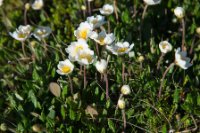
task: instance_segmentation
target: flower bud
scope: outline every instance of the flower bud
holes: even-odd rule
[[[35,124],[32,126],[32,130],[35,132],[41,132],[43,130],[41,125],[39,124]]]
[[[143,62],[144,60],[144,56],[140,55],[138,58],[138,62]]]
[[[177,18],[181,19],[185,16],[185,12],[183,8],[181,7],[177,7],[174,9],[174,13]]]
[[[4,123],[3,122],[0,126],[0,130],[2,131],[6,131],[7,129],[7,125]]]
[[[86,10],[86,6],[82,5],[81,8],[82,10]]]
[[[199,36],[200,34],[200,27],[197,27],[196,32]]]
[[[103,59],[101,59],[101,60],[96,62],[95,66],[98,72],[102,73],[102,74],[106,72],[107,68],[107,61]]]
[[[25,9],[28,10],[30,9],[30,4],[28,3],[25,4]]]
[[[118,102],[118,106],[120,109],[124,109],[125,107],[125,101],[123,99],[119,99]]]
[[[130,86],[128,85],[123,85],[121,88],[121,92],[123,95],[127,95],[131,93]]]

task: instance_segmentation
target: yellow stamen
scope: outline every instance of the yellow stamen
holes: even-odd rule
[[[85,29],[81,31],[80,32],[79,34],[80,38],[87,39],[87,31],[89,30]]]
[[[164,49],[167,47],[167,43],[164,43],[162,46],[163,50]]]
[[[128,48],[124,47],[125,48],[120,48],[116,51],[120,53],[126,52]]]
[[[90,62],[92,61],[92,56],[88,54],[81,54],[80,57],[80,59],[87,59],[89,63]]]
[[[26,36],[26,34],[20,33],[19,32],[17,36],[19,37],[17,38],[25,38]]]
[[[71,70],[72,69],[68,66],[63,66],[61,69],[62,72],[65,73],[69,73]]]

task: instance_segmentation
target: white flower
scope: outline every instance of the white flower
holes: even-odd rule
[[[107,22],[105,22],[105,17],[100,15],[95,16],[97,17],[91,16],[92,17],[87,17],[87,22],[91,24],[93,28],[93,29],[98,28]]]
[[[98,72],[102,73],[102,74],[106,72],[107,68],[107,61],[103,59],[101,59],[101,60],[96,62],[95,66]]]
[[[121,88],[121,92],[123,95],[127,95],[131,93],[130,86],[128,85],[123,85]]]
[[[185,12],[183,8],[181,7],[177,7],[174,9],[174,13],[177,18],[181,19],[185,16]]]
[[[159,47],[162,53],[166,53],[165,54],[171,51],[172,49],[172,45],[167,41],[162,41],[159,43]]]
[[[108,34],[107,35],[105,31],[102,31],[98,34],[95,32],[92,33],[94,34],[89,37],[101,45],[108,45],[112,43],[115,39],[115,37],[113,33]]]
[[[0,0],[0,7],[3,3],[3,0]]]
[[[61,75],[67,75],[73,71],[74,67],[74,65],[67,59],[63,61],[60,61],[58,65],[57,64],[58,70],[57,68],[57,73]]]
[[[87,49],[80,50],[76,56],[75,59],[80,65],[88,65],[93,63],[94,59],[94,51],[89,49],[90,48],[85,48]]]
[[[21,25],[17,28],[19,29],[15,29],[17,30],[12,33],[10,31],[9,34],[15,39],[21,41],[25,41],[30,35],[30,31],[31,33],[32,27],[30,25],[26,25],[26,26]]]
[[[155,5],[160,3],[162,1],[160,0],[142,0],[148,5]]]
[[[52,32],[50,27],[38,26],[40,27],[36,28],[33,34],[35,38],[36,38],[40,41],[44,38],[48,36],[50,36],[48,35]]]
[[[88,45],[86,41],[83,39],[78,39],[78,41],[77,42],[73,42],[68,46],[69,47],[65,49],[68,54],[69,54],[69,58],[71,61],[75,61],[75,58],[79,51],[81,50],[88,49]]]
[[[114,45],[110,45],[112,46],[106,45],[106,49],[112,52],[113,54],[118,55],[122,55],[130,52],[132,49],[134,45],[132,42],[131,46],[128,42],[118,42]]]
[[[44,4],[43,0],[35,0],[33,4],[32,5],[32,9],[36,10],[40,10],[43,6]]]
[[[125,107],[125,101],[123,99],[119,99],[118,102],[118,106],[120,109],[124,109]]]
[[[113,5],[107,4],[106,4],[103,6],[104,7],[99,9],[101,14],[105,15],[109,15],[113,13],[114,12],[114,8]]]
[[[175,53],[175,64],[179,66],[184,69],[187,69],[191,66],[193,65],[190,63],[190,58],[186,57],[187,56],[187,52],[186,51],[182,51],[180,50],[182,49],[178,48]]]
[[[82,39],[88,40],[87,39],[92,33],[92,29],[93,29],[91,24],[90,24],[87,22],[82,22],[79,26],[77,30],[74,31],[74,35],[78,38],[77,39],[83,38]]]

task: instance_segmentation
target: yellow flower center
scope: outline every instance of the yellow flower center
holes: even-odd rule
[[[92,60],[92,56],[88,54],[81,54],[79,58],[82,59],[88,59],[86,60],[90,63]]]
[[[83,46],[81,45],[79,45],[75,47],[75,52],[76,54],[79,50],[83,50]]]
[[[42,35],[45,34],[45,30],[38,30],[37,33],[38,35]]]
[[[68,66],[63,66],[61,69],[62,72],[65,73],[69,73],[71,70],[72,69]]]
[[[162,46],[163,50],[164,49],[167,47],[167,43],[164,43]]]
[[[85,29],[81,31],[80,32],[79,34],[80,38],[87,39],[87,31],[89,30]]]
[[[116,51],[120,53],[126,52],[128,48],[124,47],[125,48],[120,48]]]
[[[26,34],[22,33],[18,33],[17,37],[18,35],[18,38],[25,38],[26,36]]]
[[[100,45],[104,45],[104,37],[100,37],[99,40]]]

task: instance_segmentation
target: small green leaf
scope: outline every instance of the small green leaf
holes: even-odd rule
[[[114,124],[112,120],[108,119],[108,125],[110,129],[111,129],[113,133],[115,133],[115,129]]]

